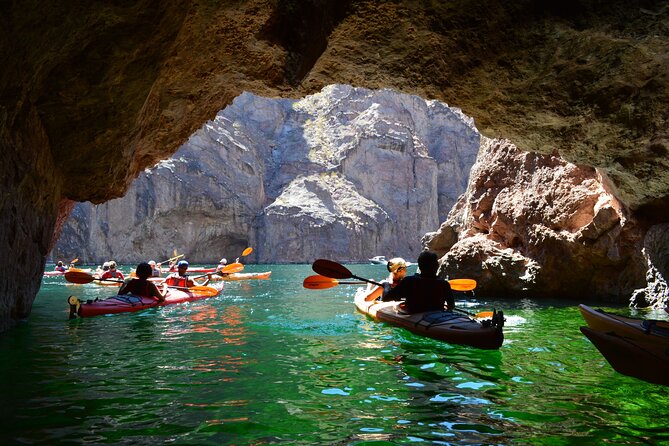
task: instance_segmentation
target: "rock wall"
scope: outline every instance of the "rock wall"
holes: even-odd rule
[[[124,262],[169,258],[175,248],[193,261],[214,262],[222,256],[234,258],[248,245],[255,247],[250,260],[258,262],[309,262],[321,256],[346,261],[363,261],[378,253],[415,259],[419,251],[421,235],[437,226],[465,189],[480,146],[480,136],[471,119],[443,103],[387,90],[375,91],[343,85],[333,85],[300,100],[264,98],[246,92],[193,135],[174,156],[141,174],[124,197],[97,206],[87,203],[77,204],[52,254],[57,258],[78,257],[81,261],[99,262],[111,258]]]
[[[438,231],[426,235],[423,243],[443,256],[441,275],[453,277],[475,277],[478,281],[477,293],[481,295],[502,296],[521,296],[584,299],[598,298],[625,303],[633,291],[643,284],[646,269],[640,246],[646,229],[627,217],[628,210],[604,187],[606,182],[595,168],[568,163],[558,155],[545,155],[521,151],[509,141],[485,139],[467,190]]]

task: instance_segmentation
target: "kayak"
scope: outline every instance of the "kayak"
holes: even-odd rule
[[[267,270],[266,272],[246,273],[234,273],[223,275],[223,276],[215,274],[211,276],[211,281],[227,281],[250,280],[265,280],[269,279],[272,272]]]
[[[73,272],[71,271],[82,272],[91,272],[91,269],[69,268],[71,269],[69,269],[65,271],[46,271],[42,274],[47,277],[52,276],[59,276],[63,275],[67,272]]]
[[[605,332],[586,327],[580,327],[581,332],[588,338],[616,371],[622,374],[656,384],[669,385],[669,352],[666,347],[657,343],[622,336],[614,332]]]
[[[606,333],[611,332],[623,337],[650,343],[658,344],[667,348],[669,347],[669,322],[658,320],[646,320],[627,317],[610,313],[600,309],[597,310],[582,304],[578,306],[582,316],[589,328],[595,331]]]
[[[165,301],[159,303],[156,298],[150,297],[138,296],[130,294],[124,295],[117,295],[99,300],[90,300],[82,302],[74,296],[68,297],[68,303],[70,307],[70,318],[78,317],[90,317],[108,314],[112,314],[128,312],[134,312],[154,307],[171,305],[213,297],[220,293],[220,289],[207,286],[197,286],[184,289],[169,288]]]
[[[454,344],[461,344],[483,349],[499,349],[503,342],[503,315],[501,311],[494,314],[493,318],[481,321],[475,320],[466,315],[448,311],[434,311],[411,314],[403,313],[397,301],[381,302],[374,299],[381,295],[382,289],[376,286],[371,291],[366,288],[359,288],[355,295],[354,302],[358,311],[369,316],[375,320],[404,328],[416,334]]]

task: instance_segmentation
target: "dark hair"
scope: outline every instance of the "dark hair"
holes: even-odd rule
[[[141,279],[145,279],[151,276],[152,274],[152,268],[148,263],[144,262],[143,262],[137,265],[136,272],[137,277]]]
[[[436,253],[432,251],[423,251],[418,257],[417,263],[421,273],[421,276],[428,277],[436,277],[439,266],[438,257]]]

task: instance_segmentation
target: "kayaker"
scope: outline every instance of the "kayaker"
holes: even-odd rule
[[[160,266],[158,266],[154,260],[150,260],[148,263],[152,269],[151,276],[154,277],[161,277],[162,273]]]
[[[430,251],[423,251],[418,258],[418,265],[420,273],[402,279],[399,284],[382,295],[381,300],[386,301],[398,301],[404,299],[402,309],[408,313],[444,310],[445,304],[447,310],[452,310],[456,307],[449,282],[436,276],[439,266],[437,253]]]
[[[109,261],[109,270],[102,274],[101,279],[117,279],[124,280],[124,276],[121,272],[116,269],[117,265],[115,261]]]
[[[405,278],[407,273],[407,264],[405,260],[401,257],[397,257],[392,259],[387,262],[387,268],[390,274],[386,280],[382,281],[384,285],[384,293],[386,293],[399,284],[401,280]]]
[[[218,273],[226,266],[227,266],[227,260],[226,258],[222,258],[219,262],[218,267],[217,265],[216,270],[215,272]]]
[[[154,297],[160,302],[164,301],[167,290],[165,284],[162,291],[153,283],[147,280],[151,275],[153,269],[148,263],[142,262],[137,267],[135,273],[137,277],[128,279],[121,287],[118,293],[119,295],[130,294],[145,297]]]
[[[66,272],[67,270],[62,261],[58,261],[57,264],[54,269],[55,271]]]
[[[166,278],[165,283],[170,286],[185,287],[202,286],[206,286],[209,282],[211,274],[207,274],[205,282],[199,283],[187,275],[187,270],[190,264],[185,260],[180,260],[177,264],[177,271],[171,274]]]

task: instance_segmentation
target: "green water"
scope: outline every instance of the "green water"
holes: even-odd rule
[[[577,328],[583,323],[576,307],[567,302],[503,301],[458,301],[474,312],[503,307],[507,316],[506,339],[500,351],[484,351],[422,338],[404,330],[377,323],[354,311],[351,285],[316,292],[302,288],[302,279],[313,273],[308,265],[249,265],[245,271],[273,271],[271,281],[229,282],[220,297],[142,312],[68,321],[66,299],[71,293],[86,299],[113,294],[109,288],[67,285],[62,277],[45,279],[28,322],[0,337],[0,444],[97,444],[258,445],[523,444],[544,445],[619,444],[669,444],[667,429],[669,387],[653,385],[615,373]],[[350,265],[360,277],[383,278],[383,265]]]

